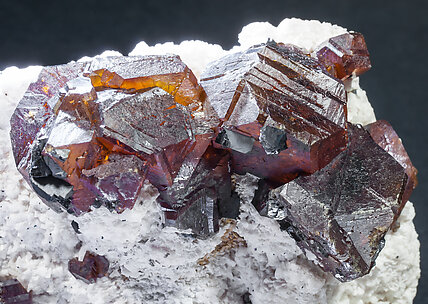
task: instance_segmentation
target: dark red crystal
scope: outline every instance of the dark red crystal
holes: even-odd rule
[[[277,199],[286,209],[286,215],[283,225],[286,229],[296,240],[298,245],[305,251],[310,251],[315,255],[317,263],[326,271],[333,273],[336,278],[342,281],[349,281],[368,273],[373,266],[376,258],[383,246],[383,238],[399,213],[402,202],[401,194],[407,181],[407,177],[404,169],[395,159],[376,144],[371,138],[369,133],[360,126],[348,125],[349,137],[349,147],[323,169],[309,176],[301,176],[278,189]]]
[[[328,164],[346,145],[346,95],[343,83],[327,74],[319,62],[297,47],[270,42],[266,45],[251,48],[247,51],[226,56],[210,65],[202,76],[201,83],[208,96],[207,100],[213,107],[219,117],[224,119],[224,131],[229,138],[229,146],[222,145],[232,151],[232,170],[240,174],[249,173],[282,184],[292,180],[301,173],[313,173]],[[246,142],[247,149],[242,149],[242,142]],[[216,141],[221,144],[225,142],[220,138]],[[276,140],[283,137],[283,143]]]
[[[388,123],[379,121],[364,128],[347,123],[347,98],[343,81],[352,75],[358,76],[371,67],[363,36],[358,33],[347,33],[333,38],[318,48],[316,55],[295,46],[270,41],[242,52],[232,53],[209,64],[203,73],[200,86],[191,70],[175,55],[96,58],[91,61],[44,68],[36,82],[31,84],[11,118],[11,137],[16,164],[20,172],[43,201],[57,211],[64,209],[76,215],[102,205],[119,213],[141,201],[143,185],[148,182],[159,191],[157,200],[164,212],[166,225],[190,230],[201,238],[218,231],[220,217],[238,218],[240,199],[234,189],[233,174],[254,174],[259,181],[252,203],[260,213],[280,222],[305,252],[311,251],[319,265],[342,281],[348,281],[368,273],[382,247],[384,235],[397,218],[417,183],[416,172],[396,133]],[[83,261],[69,260],[69,270],[74,276],[90,283],[107,274],[109,265],[105,257],[87,252]]]
[[[68,268],[71,274],[75,277],[84,281],[89,284],[90,283],[94,283],[99,278],[106,276],[109,268],[109,261],[103,256],[98,255],[87,251],[84,256],[83,261],[80,261],[76,258],[71,259],[68,264]]]
[[[393,157],[399,163],[403,166],[408,177],[405,189],[401,199],[403,203],[400,210],[404,207],[404,205],[408,200],[413,190],[417,185],[417,169],[413,165],[403,145],[401,140],[391,125],[387,121],[379,120],[364,127],[369,131],[371,136],[376,143]]]
[[[331,75],[339,79],[345,80],[352,75],[359,76],[369,70],[371,67],[368,50],[363,35],[359,33],[353,32],[333,37],[318,47],[318,51],[316,52],[318,60],[322,63]]]
[[[0,303],[9,304],[32,304],[32,291],[28,292],[21,284],[18,280],[14,279],[9,279],[5,280],[0,280]]]
[[[195,232],[205,236],[218,230],[218,209],[227,209],[232,199],[231,183],[229,167],[229,155],[223,150],[219,150],[213,147],[212,142],[213,134],[197,135],[196,139],[178,147],[170,147],[161,155],[155,155],[156,162],[149,167],[148,179],[160,192],[158,201],[165,211],[166,222],[172,225],[184,229],[190,228]],[[182,158],[179,162],[168,164],[179,156]],[[178,170],[173,170],[177,163],[181,165]]]

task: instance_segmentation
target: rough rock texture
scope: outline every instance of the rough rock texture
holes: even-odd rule
[[[329,303],[338,304],[383,303],[412,303],[420,273],[419,262],[419,244],[412,220],[414,216],[414,206],[409,202],[403,210],[396,229],[386,234],[386,244],[379,256],[371,273],[350,283],[340,283],[331,276],[321,272],[303,254],[286,232],[282,232],[275,221],[260,216],[251,203],[258,179],[248,175],[237,179],[237,190],[244,202],[237,223],[223,223],[218,234],[205,240],[195,240],[191,233],[180,232],[173,228],[163,228],[162,212],[155,202],[156,190],[146,185],[147,194],[133,210],[115,214],[102,207],[78,218],[56,213],[43,204],[30,190],[15,168],[8,133],[9,118],[29,83],[37,77],[40,67],[31,67],[23,70],[9,68],[0,73],[0,157],[0,201],[0,276],[10,275],[17,278],[27,290],[33,290],[34,303],[181,303],[239,303],[244,298],[255,303]],[[277,28],[265,22],[252,24],[244,28],[239,37],[240,46],[235,49],[245,49],[270,37],[278,41],[293,43],[311,50],[317,45],[330,37],[344,33],[344,29],[330,24],[286,18]],[[82,259],[87,250],[105,256],[110,262],[109,275],[90,285],[76,279],[68,272],[68,261],[77,256]],[[132,52],[182,52],[187,54],[189,62],[185,61],[192,69],[205,63],[205,58],[198,58],[198,50],[206,50],[210,61],[226,53],[218,46],[210,46],[201,42],[183,42],[180,46],[162,45],[155,48],[146,47]],[[349,121],[366,124],[374,121],[374,113],[357,79],[347,82]],[[221,237],[234,224],[233,231],[245,240],[247,246],[223,245],[220,252],[210,257],[208,265],[200,266],[197,261],[215,250],[223,241]],[[70,224],[73,219],[78,222],[80,234],[76,234]]]

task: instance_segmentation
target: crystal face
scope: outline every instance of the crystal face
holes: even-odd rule
[[[228,158],[214,152],[210,141],[214,135],[212,124],[217,122],[215,116],[205,115],[203,105],[204,93],[193,74],[177,56],[147,56],[98,59],[91,62],[43,69],[36,84],[32,84],[11,119],[12,129],[11,134],[17,166],[44,202],[56,210],[65,209],[69,212],[79,214],[90,210],[91,206],[104,205],[119,212],[131,207],[139,200],[141,188],[147,178],[161,193],[159,200],[165,210],[168,223],[174,223],[183,228],[193,228],[200,233],[200,227],[184,227],[185,220],[176,221],[187,208],[187,217],[191,212],[189,201],[197,200],[206,204],[209,216],[204,219],[207,233],[216,231],[216,208],[231,196],[222,190],[231,188],[227,163]]]
[[[309,176],[301,176],[278,189],[278,201],[285,206],[285,218],[286,228],[294,237],[301,248],[310,251],[314,254],[318,264],[325,270],[332,272],[340,281],[346,281],[354,279],[368,272],[374,264],[374,261],[382,247],[383,237],[393,223],[402,202],[402,192],[407,179],[404,168],[390,155],[381,148],[371,139],[370,134],[361,127],[349,124],[349,147],[344,151],[326,167]]]
[[[318,59],[326,68],[329,73],[335,77],[343,80],[354,74],[359,76],[370,69],[371,65],[367,48],[363,35],[359,33],[354,32],[350,33],[347,33],[331,38],[326,42],[321,45],[316,53]]]
[[[30,290],[29,294],[27,291],[21,284],[18,280],[14,279],[9,279],[5,280],[0,280],[0,303],[11,304],[13,303],[18,304],[32,304],[32,293]]]
[[[249,173],[282,184],[293,179],[300,173],[313,173],[328,164],[346,145],[346,95],[343,83],[329,75],[321,64],[303,50],[291,45],[278,44],[273,41],[264,45],[256,46],[246,51],[226,56],[209,65],[202,75],[201,83],[207,94],[207,98],[218,116],[224,120],[224,128],[216,142],[231,150],[233,170],[241,174]]]
[[[107,274],[109,267],[109,261],[103,256],[102,256],[88,252],[86,252],[82,262],[75,258],[70,260],[68,264],[68,268],[72,275],[78,279],[80,279],[88,283],[94,283],[98,278],[102,278]]]
[[[359,75],[371,67],[364,39],[360,33],[348,33],[330,39],[312,54],[296,46],[269,41],[241,52],[231,53],[207,65],[199,83],[189,68],[176,55],[97,58],[91,61],[43,68],[37,81],[31,84],[11,118],[11,138],[17,168],[42,200],[56,211],[65,210],[77,216],[102,206],[119,213],[141,202],[147,183],[158,190],[157,201],[162,209],[166,225],[185,230],[189,229],[198,237],[206,237],[218,231],[220,218],[238,218],[241,199],[235,191],[236,174],[251,174],[258,184],[251,202],[259,213],[276,221],[320,267],[344,282],[363,276],[370,271],[383,244],[384,235],[394,223],[417,183],[415,170],[397,134],[387,122],[381,121],[362,127],[347,123],[347,97],[343,80]],[[108,273],[108,261],[103,257],[87,252],[83,261],[70,260],[69,269],[73,275],[90,283]],[[72,228],[80,234],[78,223],[73,221]]]
[[[391,125],[387,121],[379,120],[364,127],[369,131],[371,136],[376,143],[393,157],[398,162],[403,166],[407,175],[407,181],[402,200],[403,200],[402,208],[404,207],[404,203],[407,202],[413,190],[417,185],[417,169],[413,165],[399,137]]]

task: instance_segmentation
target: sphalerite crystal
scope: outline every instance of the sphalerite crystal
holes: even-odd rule
[[[405,170],[407,177],[407,182],[404,191],[402,195],[403,205],[404,208],[404,203],[407,202],[413,190],[417,185],[417,169],[413,165],[399,137],[395,131],[387,121],[381,120],[375,122],[367,125],[365,127],[369,132],[371,136],[376,143],[393,157],[396,161],[400,163]]]
[[[291,45],[284,45],[270,42],[265,45],[256,46],[246,51],[229,55],[210,64],[202,75],[201,83],[207,94],[208,100],[220,118],[224,119],[223,130],[215,142],[231,150],[232,170],[240,174],[248,173],[282,184],[294,179],[301,173],[313,173],[328,164],[346,145],[346,95],[344,85],[341,81],[330,76],[319,62],[303,50]]]
[[[346,281],[356,278],[368,272],[374,264],[375,259],[382,248],[383,237],[394,220],[397,210],[401,210],[403,188],[407,180],[405,170],[392,156],[387,153],[372,140],[369,133],[360,126],[348,125],[349,142],[348,147],[324,168],[309,176],[301,176],[277,189],[276,200],[285,207],[284,227],[295,237],[298,245],[303,249],[311,251],[315,256],[316,262],[324,269],[333,273],[339,280]]]
[[[371,67],[369,56],[364,37],[361,33],[351,32],[330,38],[329,40],[318,47],[316,54],[318,59],[326,68],[329,73],[335,77],[344,80],[354,74],[354,75],[359,76],[370,69]]]
[[[14,279],[0,279],[0,304],[32,304],[32,291],[28,292],[21,284],[18,280]]]
[[[292,45],[270,41],[241,52],[232,53],[209,64],[202,74],[200,83],[178,56],[168,55],[100,58],[90,61],[43,68],[37,81],[31,84],[11,118],[11,136],[16,164],[19,170],[43,201],[57,211],[64,210],[77,215],[102,205],[119,213],[141,201],[143,184],[149,182],[159,191],[158,200],[164,211],[166,224],[182,229],[191,229],[196,235],[205,237],[217,231],[220,217],[238,217],[240,200],[234,189],[232,174],[251,174],[260,179],[252,203],[260,213],[273,218],[295,239],[297,243],[321,268],[332,273],[341,281],[351,280],[369,272],[383,244],[383,237],[399,215],[416,184],[416,172],[396,133],[388,123],[380,121],[366,126],[353,125],[347,121],[347,97],[343,80],[361,74],[371,67],[363,36],[358,33],[348,33],[329,39],[312,53]],[[95,256],[86,255],[84,261],[70,260],[70,271],[75,275],[90,281],[107,271],[108,265]]]
[[[106,276],[109,268],[109,261],[103,256],[98,255],[87,251],[82,261],[80,261],[76,258],[70,260],[68,264],[69,271],[75,277],[88,283],[94,283],[99,278]]]

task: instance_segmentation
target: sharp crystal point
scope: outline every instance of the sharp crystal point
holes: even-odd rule
[[[404,208],[404,205],[408,200],[413,190],[417,185],[417,169],[413,165],[399,137],[391,125],[387,121],[379,120],[375,122],[365,126],[365,127],[369,132],[371,136],[376,143],[393,157],[397,162],[401,164],[405,171],[407,175],[407,181],[402,200],[403,203],[400,209]]]
[[[242,52],[228,55],[210,64],[202,76],[201,84],[207,93],[207,99],[215,108],[219,117],[223,119],[225,126],[231,126],[234,132],[256,140],[251,151],[238,147],[224,146],[231,149],[233,170],[241,174],[250,173],[259,177],[283,183],[291,180],[303,172],[312,173],[328,164],[336,155],[346,147],[346,95],[343,83],[327,73],[319,61],[295,46],[270,42]],[[226,144],[233,145],[225,139],[231,136],[220,133]]]

